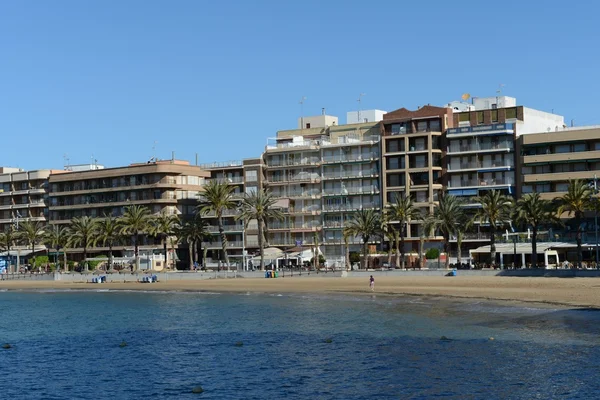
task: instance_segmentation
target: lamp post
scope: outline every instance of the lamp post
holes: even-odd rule
[[[597,183],[597,176],[595,173],[594,178],[594,195],[595,195],[594,199],[595,221],[595,260],[596,266],[598,269],[599,255],[599,249],[598,226],[598,200],[597,196],[596,196],[598,192]]]
[[[348,191],[345,186],[343,182],[341,184],[341,191],[342,197],[345,201],[342,202],[341,214],[341,218],[342,238],[344,237],[344,227],[345,223],[344,218],[344,208],[346,204],[345,204],[347,201]],[[344,263],[345,267],[347,267],[349,260],[346,259],[347,248],[345,247],[349,246],[344,242],[343,247],[343,251],[344,257],[343,255]]]

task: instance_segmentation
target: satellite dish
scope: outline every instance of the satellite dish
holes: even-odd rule
[[[472,96],[468,93],[465,93],[461,96],[462,100],[466,101]]]

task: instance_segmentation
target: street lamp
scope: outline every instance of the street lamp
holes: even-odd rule
[[[599,249],[598,244],[599,246],[598,229],[598,197],[596,196],[598,193],[597,180],[597,176],[595,173],[594,178],[593,185],[593,194],[595,195],[594,200],[595,222],[595,260],[596,266],[598,269],[599,255]]]

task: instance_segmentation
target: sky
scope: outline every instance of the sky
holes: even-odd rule
[[[345,123],[347,111],[357,110],[359,94],[363,93],[361,108],[391,111],[403,107],[414,109],[425,104],[442,106],[466,93],[479,97],[494,96],[501,86],[502,94],[517,98],[517,104],[563,115],[577,125],[600,124],[599,106],[600,25],[595,20],[600,10],[600,2],[575,2],[580,6],[552,0],[459,1],[346,1],[310,0],[295,1],[109,0],[80,1],[0,0],[0,165],[26,169],[61,168],[66,164],[84,164],[94,160],[110,168],[148,160],[152,157],[185,159],[195,163],[196,153],[200,163],[258,157],[278,130],[295,129],[300,115],[319,115],[322,108]]]

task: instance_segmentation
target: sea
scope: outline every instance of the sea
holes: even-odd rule
[[[402,399],[600,399],[600,311],[556,306],[408,296],[301,294],[280,294],[187,292],[45,291],[5,291],[0,293],[0,343],[11,345],[0,348],[0,399]]]

